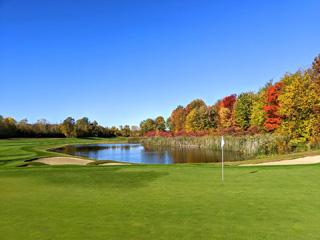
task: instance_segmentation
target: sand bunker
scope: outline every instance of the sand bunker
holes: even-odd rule
[[[41,158],[34,161],[35,162],[39,162],[44,163],[50,165],[85,165],[94,161],[89,160],[79,159],[80,158],[62,157],[52,157],[50,158]]]
[[[290,160],[283,160],[279,161],[269,162],[254,164],[243,164],[239,166],[259,166],[284,165],[289,165],[306,164],[313,164],[320,163],[320,156],[309,156],[311,157],[307,157]]]
[[[89,163],[94,162],[91,160],[86,160],[77,158],[67,157],[53,157],[49,158],[41,158],[34,161],[35,162],[39,162],[44,163],[50,165],[86,165]],[[98,166],[103,165],[101,166],[114,165],[128,165],[130,164],[116,163],[101,163],[103,164],[98,164]]]

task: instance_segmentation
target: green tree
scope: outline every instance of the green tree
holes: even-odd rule
[[[273,85],[273,83],[272,85],[273,80],[271,80],[267,82],[263,88],[260,88],[260,89],[256,95],[254,95],[253,100],[253,102],[251,114],[251,126],[255,126],[259,127],[260,130],[265,130],[267,129],[263,126],[267,118],[267,115],[265,111],[264,110],[263,106],[265,106],[266,93],[269,87]]]
[[[156,129],[160,131],[164,131],[166,128],[165,123],[166,125],[166,123],[163,117],[162,116],[158,116],[155,120]]]
[[[90,133],[90,126],[91,124],[88,118],[89,117],[83,117],[83,118],[76,120],[75,126],[76,130],[76,133],[77,137],[87,137],[91,136],[92,133]]]
[[[124,137],[129,137],[131,132],[130,130],[130,126],[129,125],[125,125],[121,132],[121,135]]]
[[[156,130],[156,125],[154,120],[149,118],[145,120],[140,123],[140,130],[142,135],[150,131],[152,131]]]
[[[253,92],[249,92],[245,93],[241,93],[238,97],[235,103],[233,111],[234,121],[236,127],[243,131],[248,129],[250,126],[251,115],[252,111],[253,103],[253,99],[254,95]]]
[[[171,131],[171,126],[170,121],[171,123],[171,117],[168,117],[166,121],[166,128],[170,130],[168,131]]]

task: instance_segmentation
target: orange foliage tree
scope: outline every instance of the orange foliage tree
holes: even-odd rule
[[[280,117],[278,112],[279,106],[279,104],[278,97],[284,85],[284,84],[279,82],[274,84],[274,85],[269,87],[266,93],[266,97],[265,101],[266,105],[263,108],[267,115],[267,118],[264,124],[265,127],[270,131],[274,130],[275,129],[279,126],[281,122]]]

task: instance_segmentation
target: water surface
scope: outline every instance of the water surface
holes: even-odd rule
[[[189,163],[202,163],[221,162],[221,151],[209,149],[168,147],[150,146],[139,144],[129,144],[105,144],[83,145],[73,145],[57,149],[57,152],[100,160],[112,160],[122,162],[149,164],[166,164]],[[224,161],[238,161],[243,159],[242,153],[224,151]]]

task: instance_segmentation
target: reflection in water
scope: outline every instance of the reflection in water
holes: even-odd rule
[[[140,144],[97,144],[95,145],[75,145],[57,149],[57,152],[78,156],[81,156],[99,160],[113,160],[123,162],[151,164],[165,164],[188,163],[200,163],[221,162],[221,151],[217,150],[197,148],[181,148],[157,146],[144,146]],[[243,159],[242,153],[224,151],[224,161],[238,161]]]

